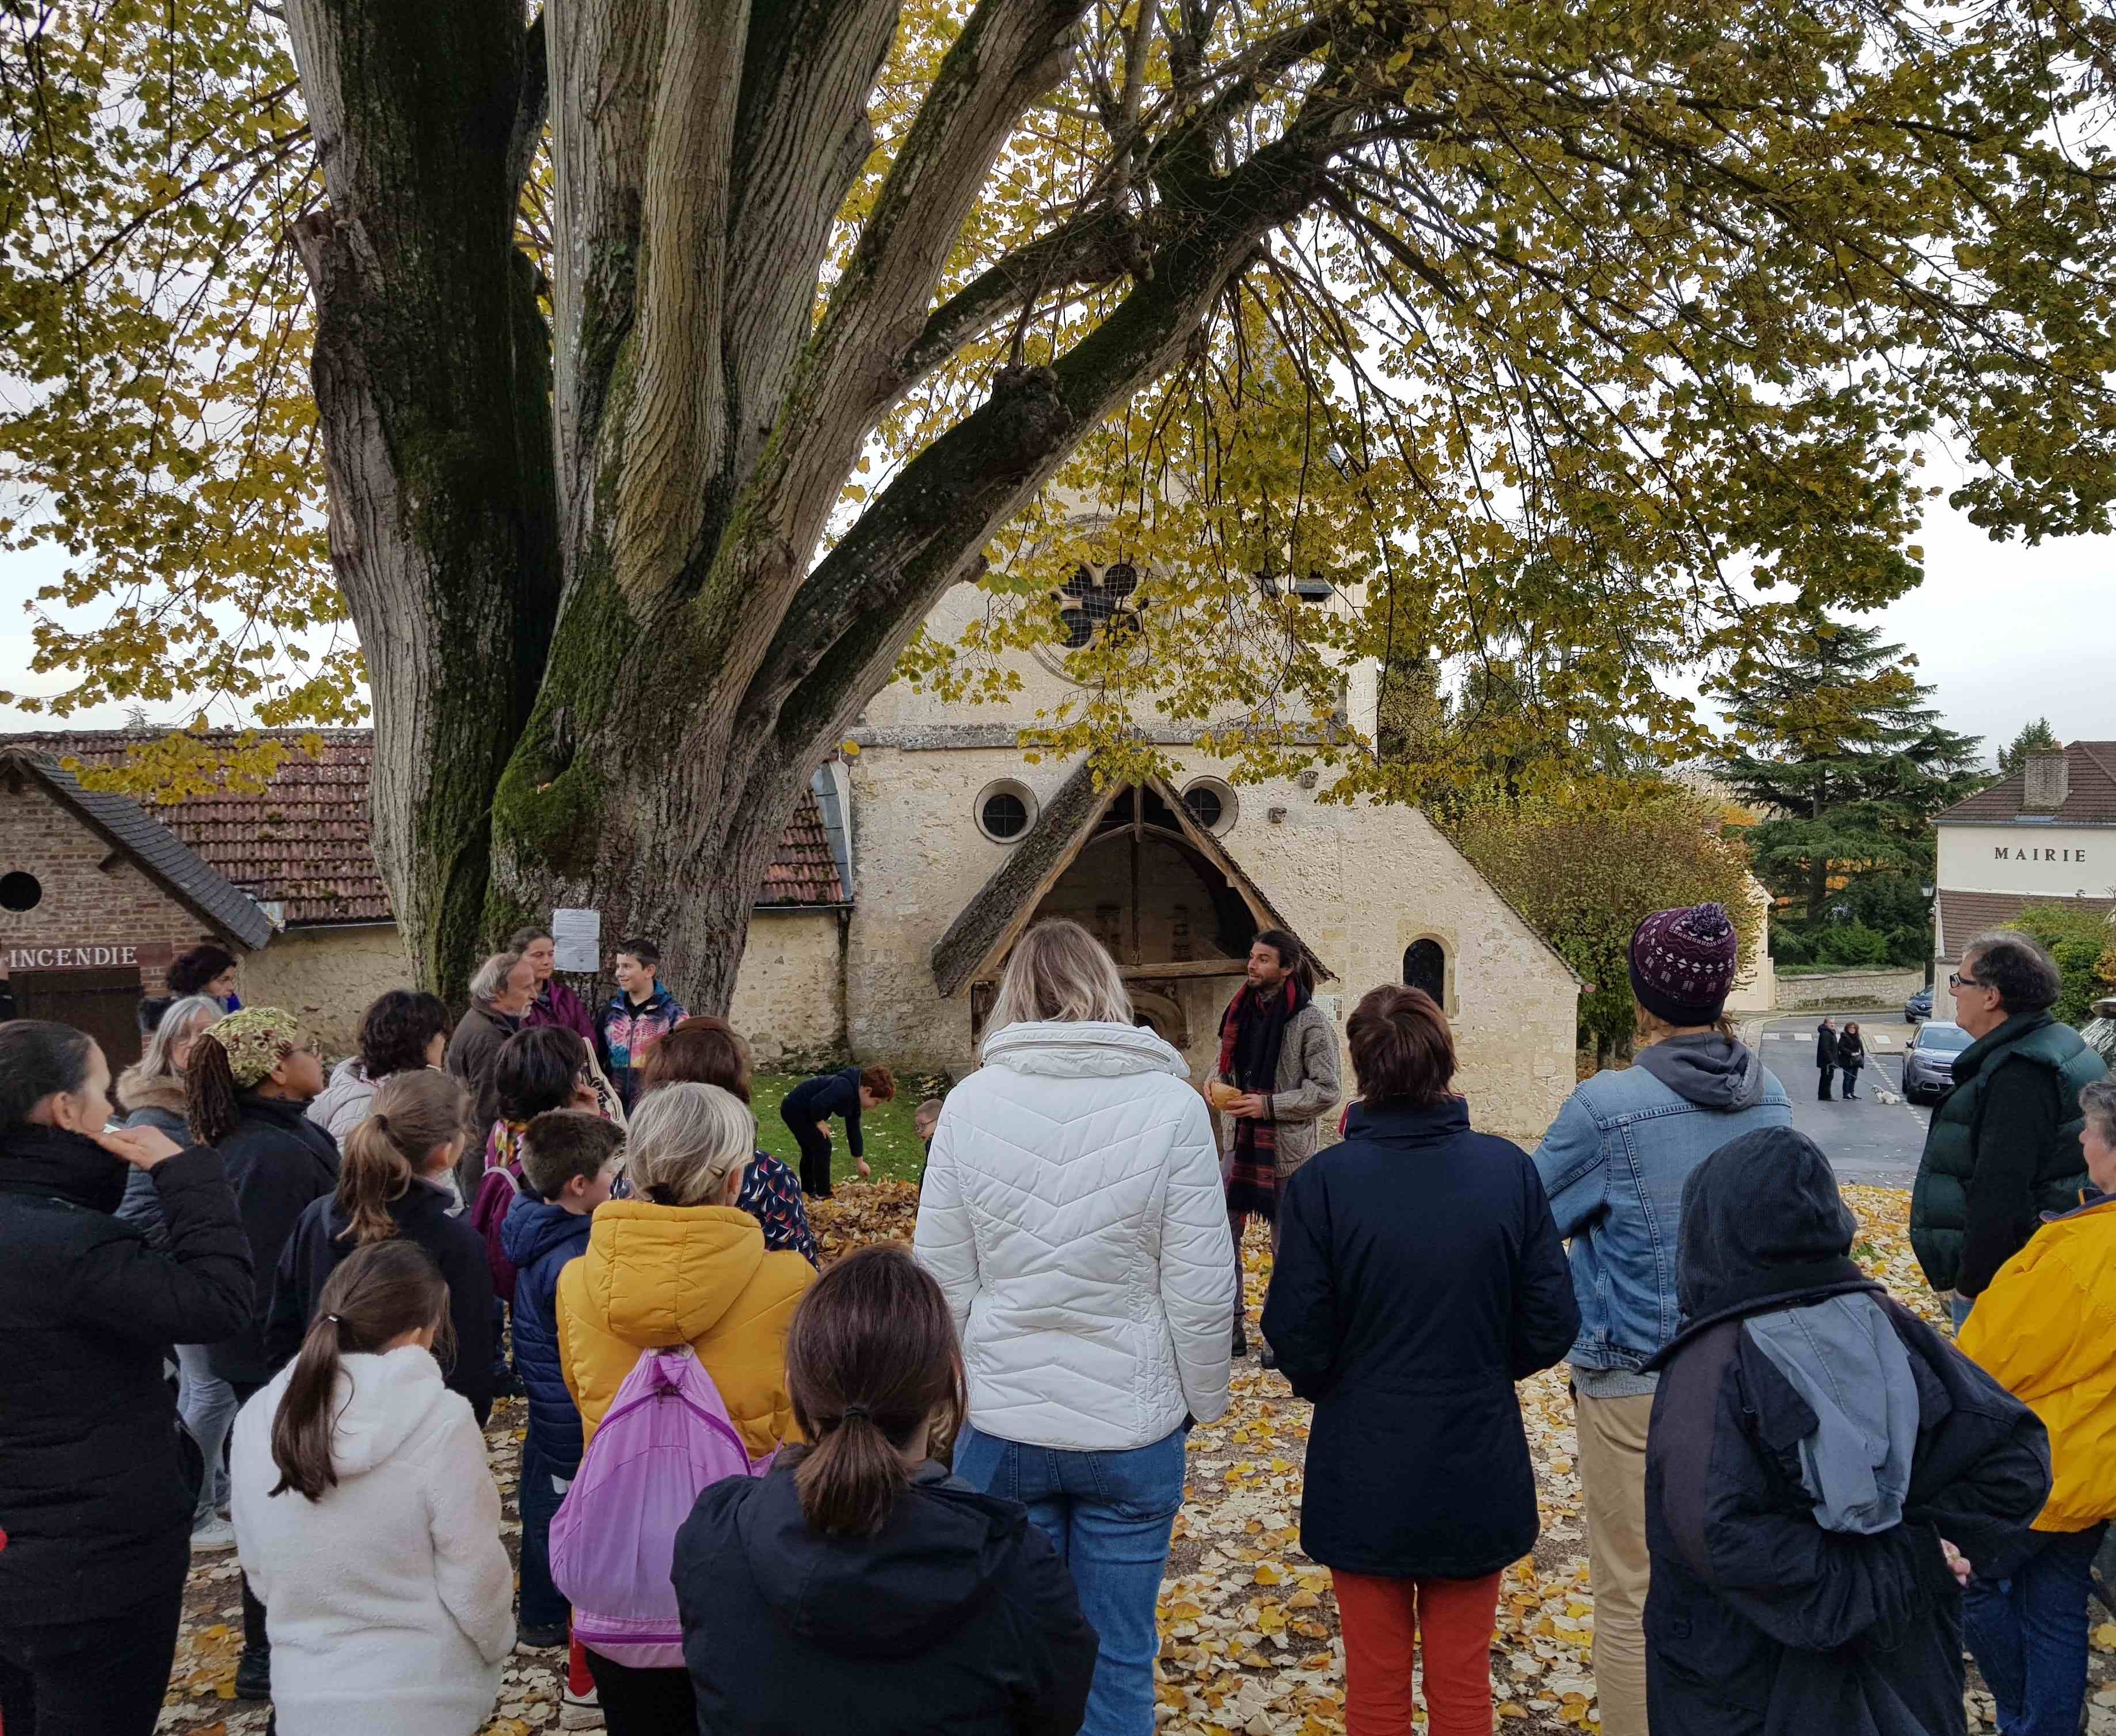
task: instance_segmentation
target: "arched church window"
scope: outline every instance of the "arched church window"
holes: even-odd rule
[[[1404,954],[1402,974],[1405,986],[1422,989],[1444,1009],[1446,1003],[1447,955],[1441,943],[1429,937],[1414,941]]]

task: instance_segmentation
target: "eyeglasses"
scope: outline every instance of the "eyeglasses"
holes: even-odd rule
[[[1950,974],[1948,980],[1950,991],[1957,991],[1962,988],[1980,988],[1990,986],[1977,979],[1965,976],[1957,972]]]

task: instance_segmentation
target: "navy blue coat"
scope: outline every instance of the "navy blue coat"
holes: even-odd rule
[[[518,1272],[513,1307],[514,1366],[527,1397],[530,1436],[551,1474],[570,1479],[583,1453],[581,1419],[564,1379],[556,1327],[555,1289],[562,1268],[587,1249],[592,1214],[573,1213],[525,1193],[516,1198],[500,1229],[503,1249]]]
[[[1534,1479],[1513,1384],[1562,1360],[1579,1329],[1578,1307],[1552,1211],[1531,1159],[1508,1140],[1470,1131],[1466,1105],[1456,1099],[1433,1108],[1359,1103],[1351,1109],[1346,1141],[1320,1153],[1292,1175],[1281,1197],[1281,1245],[1262,1325],[1295,1393],[1315,1402],[1302,1509],[1302,1548],[1316,1562],[1351,1573],[1390,1577],[1483,1577],[1528,1554],[1539,1532]]]
[[[807,1130],[835,1116],[844,1121],[848,1150],[855,1158],[864,1157],[861,1114],[861,1069],[850,1066],[834,1073],[811,1077],[793,1089],[783,1101],[780,1114],[791,1130]]]

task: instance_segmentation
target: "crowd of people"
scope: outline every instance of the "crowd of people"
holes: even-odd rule
[[[1534,1153],[1474,1128],[1446,1012],[1421,988],[1375,988],[1346,1021],[1354,1097],[1340,1115],[1339,1042],[1293,935],[1258,934],[1206,1081],[1140,1020],[1109,953],[1070,921],[1034,924],[1010,953],[974,1073],[916,1112],[927,1150],[913,1245],[865,1249],[821,1269],[805,1202],[830,1195],[833,1121],[866,1175],[860,1120],[896,1094],[886,1067],[819,1075],[784,1098],[798,1172],[761,1149],[744,1038],[674,1001],[644,939],[619,949],[617,994],[596,1015],[555,977],[550,934],[531,928],[478,967],[464,1016],[409,990],[383,995],[329,1079],[300,1022],[197,970],[142,1016],[145,1053],[118,1079],[86,1034],[33,1020],[0,1026],[0,1727],[10,1736],[145,1736],[163,1701],[193,1556],[233,1547],[243,1577],[239,1697],[269,1701],[285,1736],[368,1730],[467,1736],[485,1721],[514,1647],[568,1649],[563,1725],[633,1732],[1149,1734],[1156,1726],[1157,1614],[1194,1426],[1222,1416],[1245,1338],[1240,1247],[1249,1218],[1267,1220],[1272,1259],[1259,1352],[1313,1407],[1300,1508],[1302,1546],[1333,1578],[1350,1736],[1405,1736],[1420,1689],[1432,1736],[1493,1731],[1489,1660],[1502,1570],[1535,1545],[1539,1503],[1516,1384],[1569,1364],[1594,1600],[1594,1671],[1605,1733],[1939,1736],[1962,1729],[1965,1638],[2012,1736],[2074,1731],[2086,1688],[2087,1571],[2116,1501],[2116,1094],[2096,1054],[2051,1016],[2057,975],[2033,942],[2003,932],[1971,943],[1953,988],[1971,1044],[1932,1125],[1911,1217],[1916,1251],[1959,1328],[1952,1342],[1898,1303],[1851,1258],[1858,1226],[1778,1081],[1724,1021],[1736,948],[1725,912],[1707,905],[1648,918],[1629,951],[1640,1038],[1633,1062],[1583,1080]],[[481,1430],[498,1398],[524,1394],[517,1581]]]

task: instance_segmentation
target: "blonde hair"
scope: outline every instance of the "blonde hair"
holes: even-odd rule
[[[1054,919],[1035,923],[1017,944],[1008,963],[987,1024],[994,1029],[1016,1023],[1101,1021],[1129,1025],[1134,1021],[1131,998],[1108,951],[1080,925],[1065,919]]]
[[[720,1086],[686,1082],[665,1085],[642,1098],[631,1116],[625,1171],[640,1195],[656,1204],[683,1207],[719,1204],[729,1176],[746,1168],[756,1149],[756,1121],[748,1107]]]
[[[407,1191],[436,1150],[463,1137],[464,1094],[455,1077],[438,1070],[422,1068],[389,1076],[375,1091],[370,1113],[347,1136],[336,1190],[336,1200],[347,1223],[339,1239],[350,1238],[356,1246],[395,1236],[398,1229],[388,1206]]]

